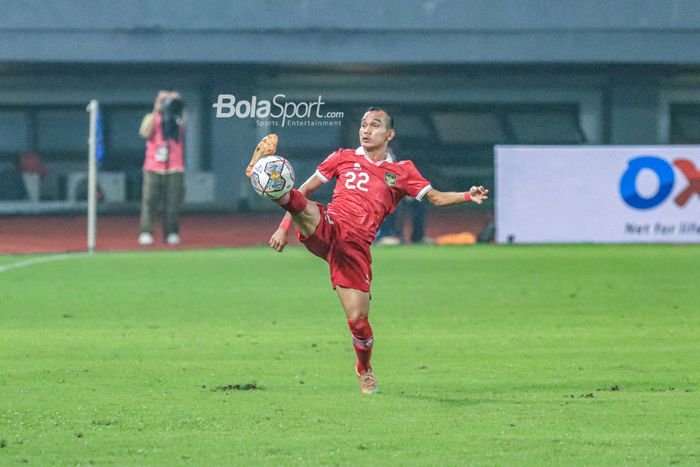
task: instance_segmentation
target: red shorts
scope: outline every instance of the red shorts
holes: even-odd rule
[[[329,263],[331,280],[333,288],[339,286],[369,292],[372,278],[370,245],[354,237],[347,227],[341,223],[330,218],[321,204],[316,203],[320,210],[321,218],[314,234],[304,238],[297,229],[297,236],[310,252],[323,259]]]

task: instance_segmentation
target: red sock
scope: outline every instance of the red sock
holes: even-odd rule
[[[358,358],[356,367],[358,372],[362,372],[370,368],[371,368],[370,361],[374,339],[372,330],[367,317],[365,317],[358,320],[348,320],[347,322],[353,336],[353,344]]]
[[[307,204],[307,199],[302,193],[295,189],[291,190],[280,198],[280,199],[276,201],[280,206],[293,215],[302,212],[305,208]]]

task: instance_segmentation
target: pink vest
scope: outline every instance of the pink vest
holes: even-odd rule
[[[146,149],[144,165],[144,170],[161,173],[180,172],[184,171],[183,149],[184,135],[184,129],[180,127],[178,141],[163,139],[162,127],[161,123],[162,119],[161,113],[159,111],[155,116],[152,136],[146,141]]]

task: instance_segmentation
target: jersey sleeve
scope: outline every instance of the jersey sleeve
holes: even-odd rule
[[[322,163],[318,165],[315,174],[323,183],[327,183],[333,178],[337,176],[338,172],[338,166],[341,159],[341,148],[328,156]]]
[[[432,187],[429,181],[425,179],[415,166],[412,161],[402,161],[398,163],[406,167],[406,177],[401,187],[405,193],[419,201],[421,201],[425,195]]]

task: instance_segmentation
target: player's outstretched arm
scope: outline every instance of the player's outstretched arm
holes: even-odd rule
[[[441,192],[433,188],[426,193],[426,197],[430,203],[436,206],[447,206],[471,201],[480,204],[488,198],[489,190],[481,186],[472,186],[468,192]]]
[[[272,248],[281,253],[288,242],[287,235],[292,221],[291,214],[287,212],[279,226],[270,239],[269,243]],[[323,185],[322,180],[314,174],[305,181],[298,190],[306,197],[309,198],[311,194],[321,186]]]

